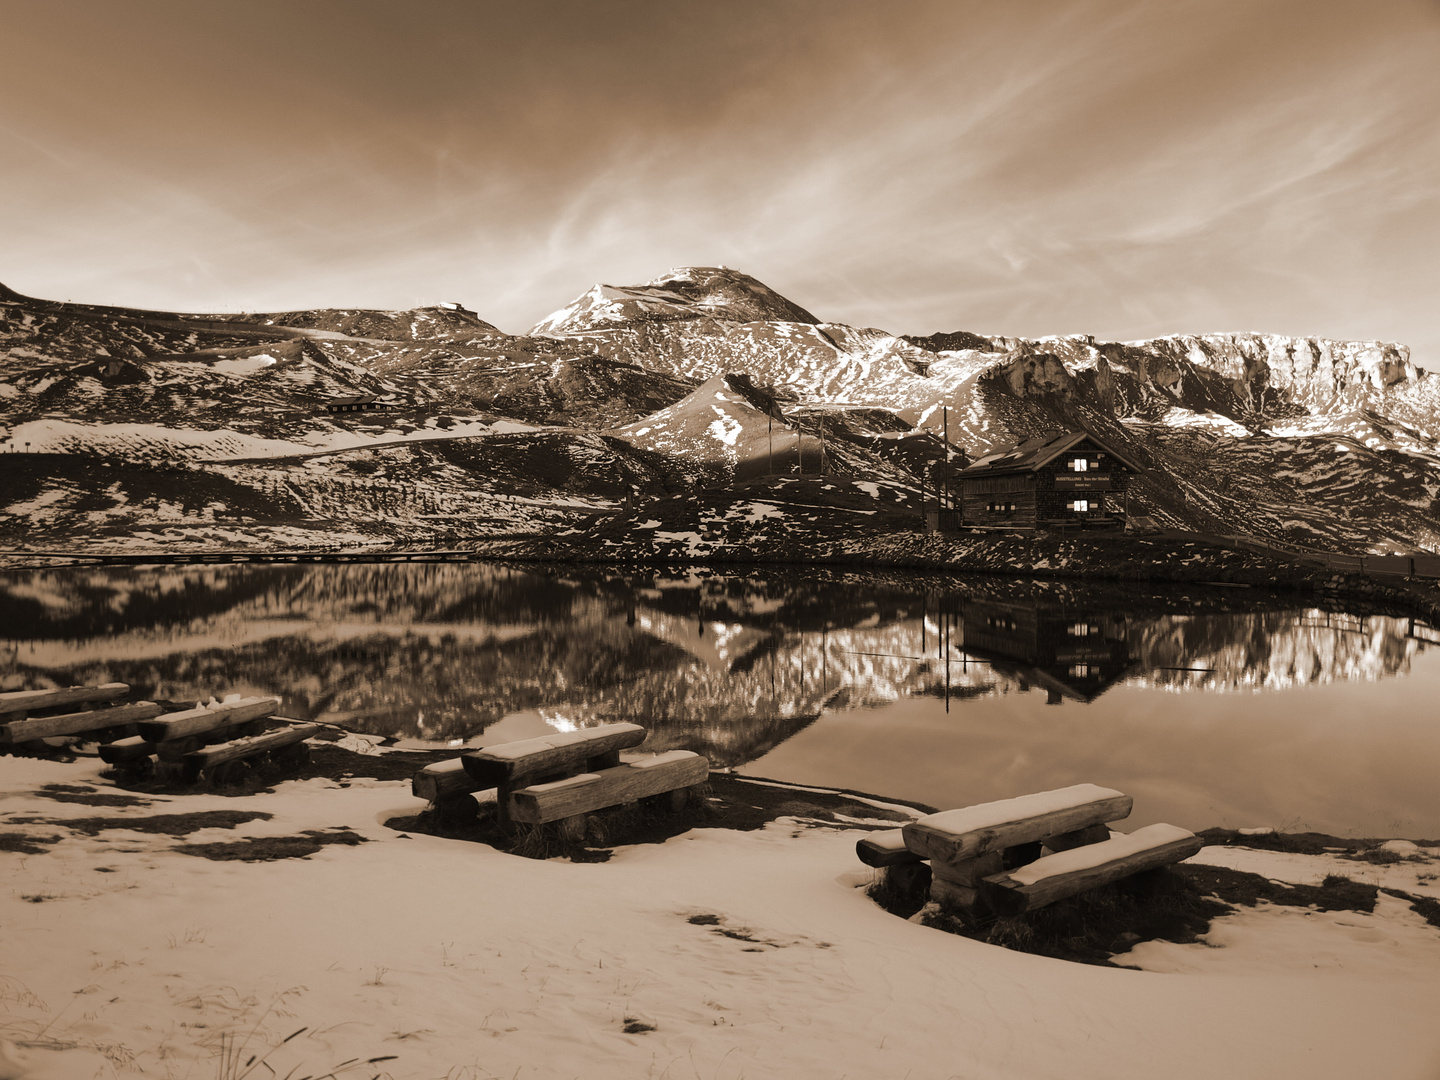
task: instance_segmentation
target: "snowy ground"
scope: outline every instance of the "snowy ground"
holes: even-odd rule
[[[1144,972],[1085,966],[1006,951],[898,919],[870,902],[860,888],[870,877],[853,856],[855,833],[783,818],[756,832],[698,829],[660,844],[621,848],[604,864],[529,861],[474,844],[395,832],[380,822],[418,809],[404,782],[307,780],[282,783],[269,794],[123,797],[98,807],[41,794],[42,785],[88,785],[117,797],[92,758],[69,763],[0,758],[0,1009],[0,1035],[22,1044],[0,1076],[47,1080],[105,1077],[322,1076],[449,1078],[892,1078],[1264,1078],[1432,1080],[1440,1073],[1440,933],[1398,900],[1383,895],[1374,915],[1263,906],[1215,922],[1206,944],[1147,944],[1129,956]],[[349,827],[368,842],[266,863],[214,861],[182,853],[181,846]],[[81,825],[82,818],[137,818],[217,810],[274,815],[183,836]],[[1332,871],[1335,859],[1208,848],[1197,857],[1299,883]],[[1420,849],[1422,859],[1381,866],[1343,864],[1350,875],[1436,896],[1434,849]]]

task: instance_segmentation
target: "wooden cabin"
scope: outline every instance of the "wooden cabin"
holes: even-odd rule
[[[333,397],[326,404],[327,411],[332,414],[381,411],[395,407],[393,403],[381,401],[377,395],[350,395]]]
[[[1143,469],[1087,431],[1069,431],[1024,441],[1006,452],[981,458],[958,474],[963,522],[967,527],[1001,529],[1097,528],[1123,529],[1126,519],[1126,495],[1131,478]]]

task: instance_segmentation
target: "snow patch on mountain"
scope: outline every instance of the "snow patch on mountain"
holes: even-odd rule
[[[703,319],[730,322],[744,322],[780,319],[814,323],[815,317],[749,275],[723,267],[681,267],[639,286],[596,285],[569,305],[551,314],[532,329],[534,335],[565,334],[627,323]]]

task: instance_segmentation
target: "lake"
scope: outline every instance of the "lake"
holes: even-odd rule
[[[1084,782],[1115,787],[1135,797],[1127,828],[1162,820],[1190,828],[1267,826],[1358,836],[1440,837],[1440,721],[1440,632],[1418,621],[1306,596],[1213,586],[1159,588],[1068,581],[765,569],[736,573],[438,563],[84,568],[0,572],[0,677],[6,687],[124,681],[136,698],[182,701],[237,692],[275,694],[285,714],[395,738],[401,745],[470,747],[619,719],[645,724],[655,748],[689,747],[742,774],[890,795],[944,808]]]

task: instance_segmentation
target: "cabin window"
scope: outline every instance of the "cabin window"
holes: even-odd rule
[[[987,512],[994,514],[1013,514],[1017,508],[1015,503],[993,502],[987,504]]]
[[[1069,635],[1079,637],[1087,637],[1094,633],[1098,632],[1096,628],[1087,623],[1082,622],[1071,625],[1067,631]]]
[[[1090,665],[1083,663],[1078,663],[1070,666],[1069,671],[1069,675],[1073,678],[1084,678],[1090,676]]]
[[[1085,472],[1089,470],[1090,464],[1088,458],[1081,457],[1073,459],[1070,463],[1071,469],[1076,472]]]
[[[1090,501],[1087,499],[1077,499],[1069,504],[1069,508],[1076,512],[1088,512],[1090,509]]]

